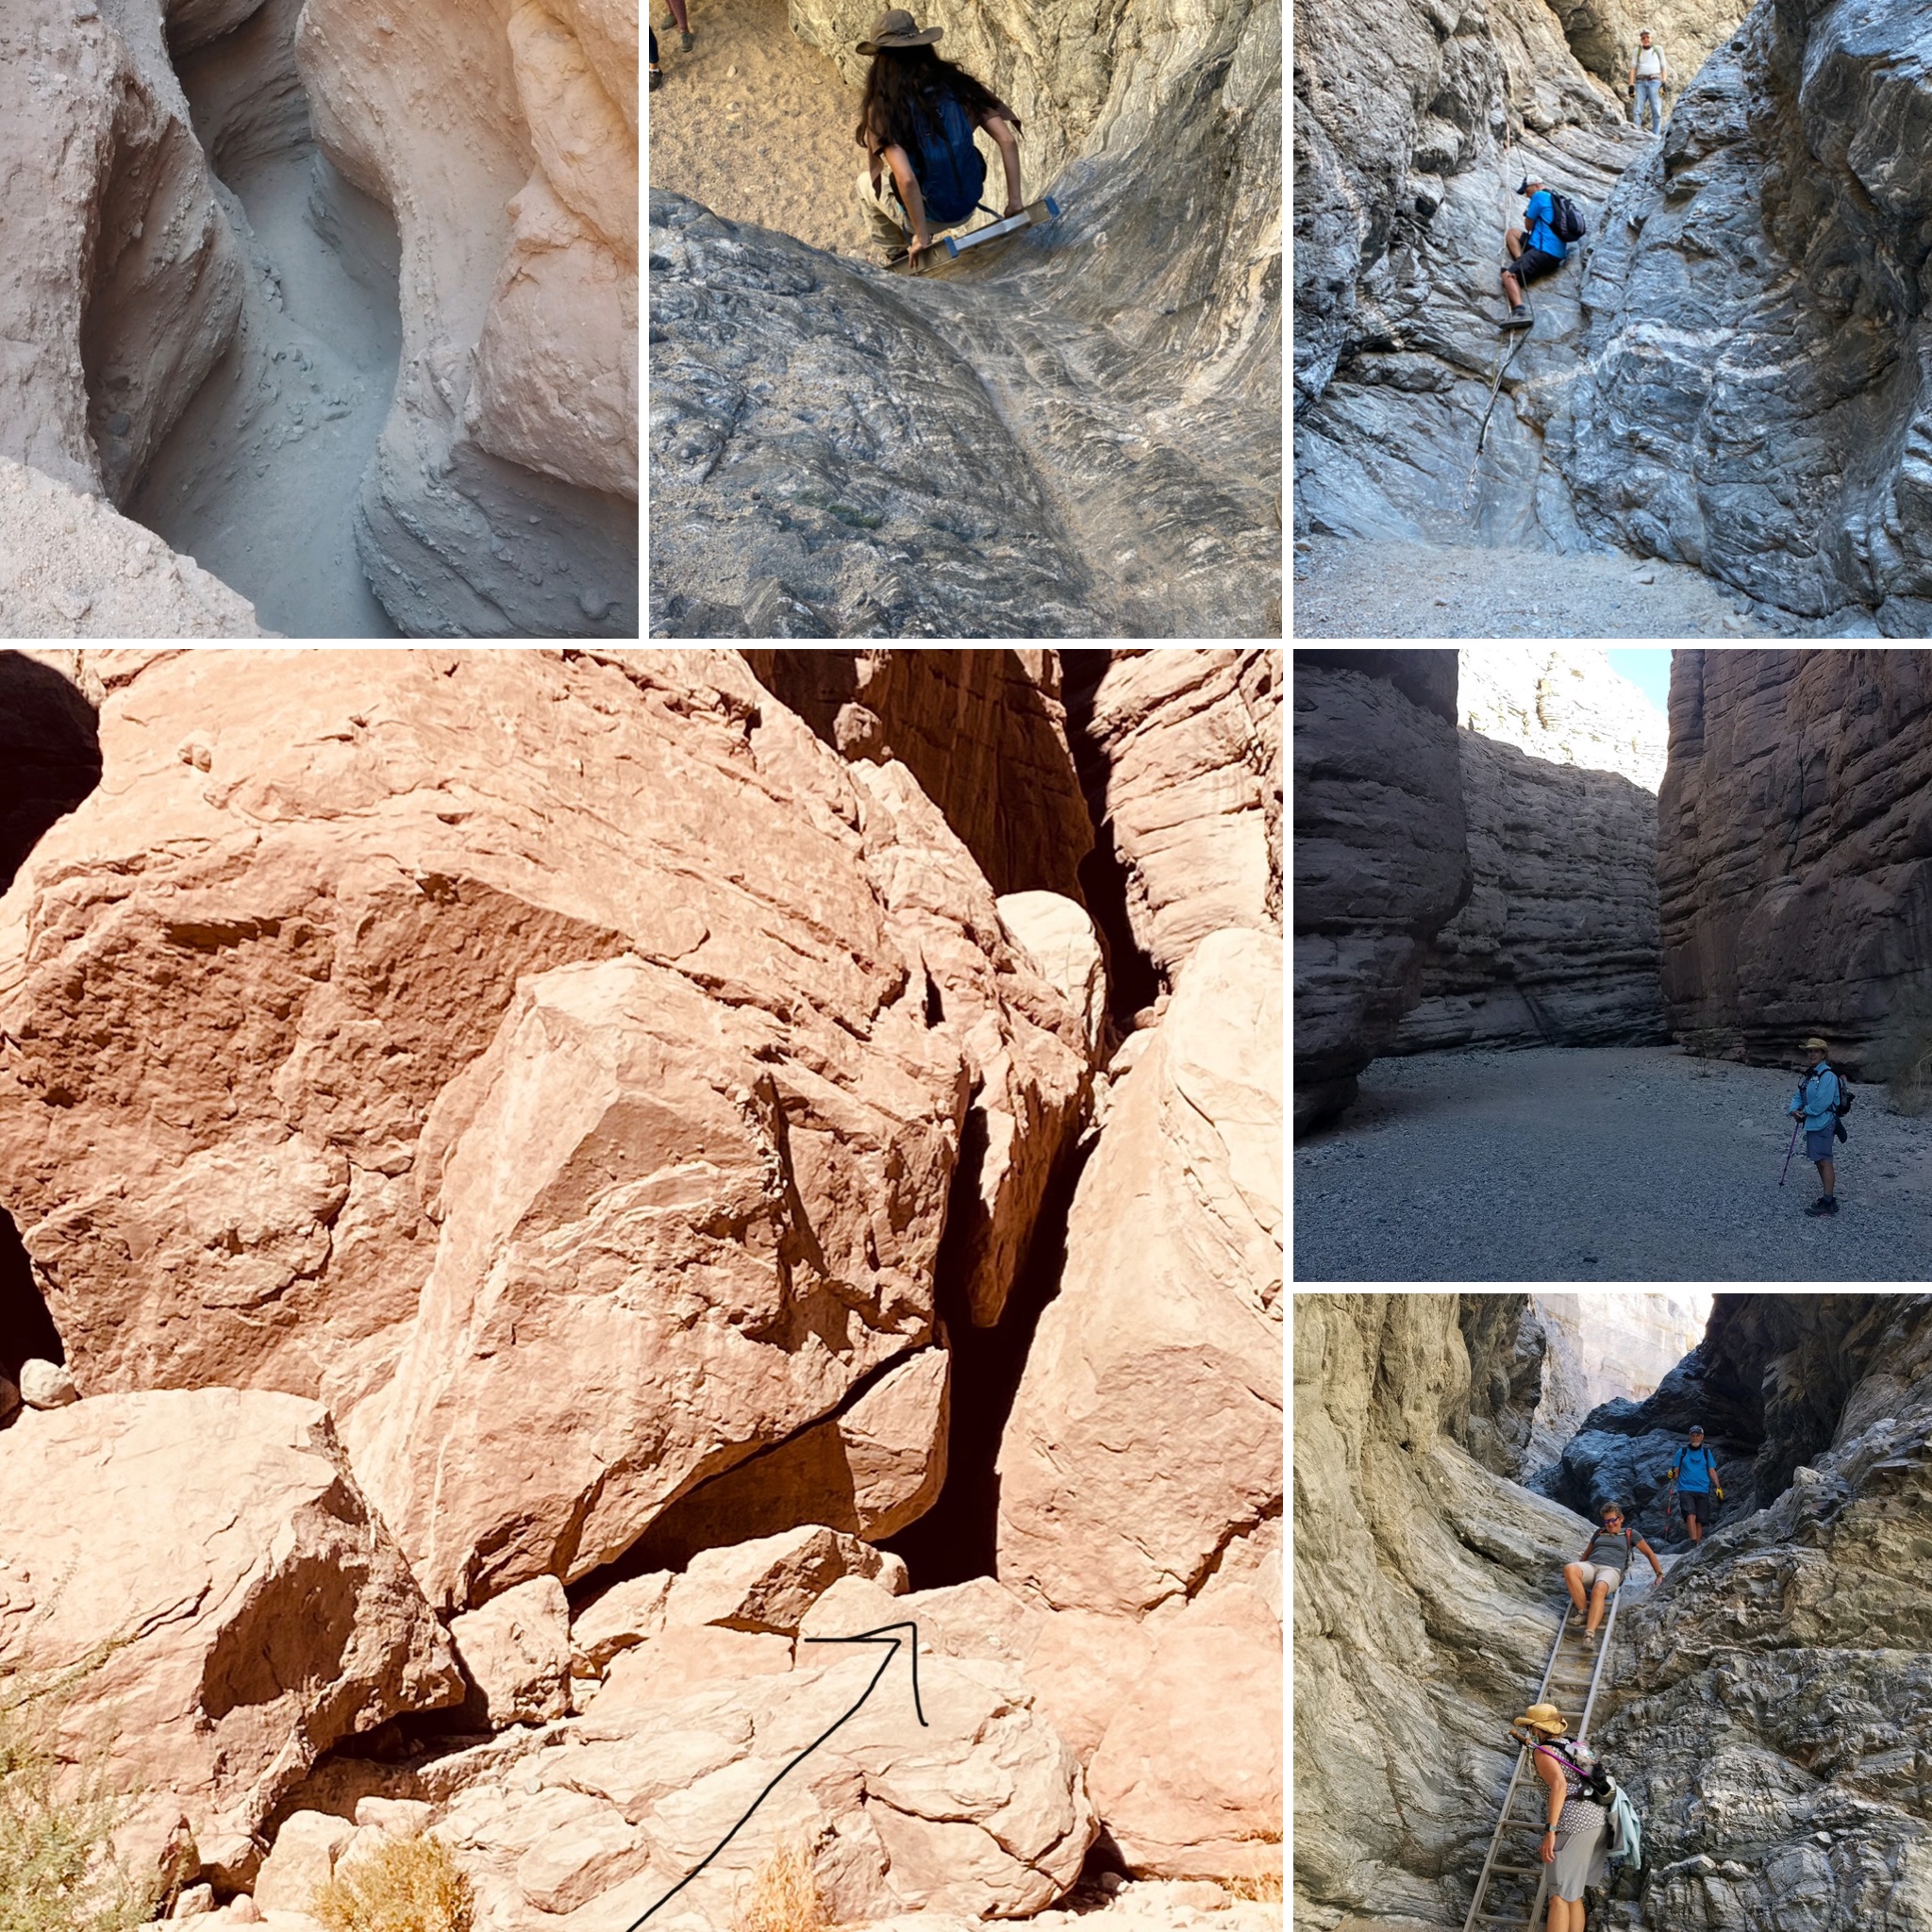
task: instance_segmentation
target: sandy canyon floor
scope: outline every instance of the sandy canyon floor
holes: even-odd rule
[[[1360,1097],[1338,1124],[1294,1147],[1295,1275],[1299,1281],[1905,1281],[1924,1278],[1932,1236],[1932,1120],[1889,1113],[1883,1088],[1865,1088],[1848,1121],[1836,1169],[1841,1213],[1829,1220],[1806,1217],[1819,1184],[1801,1144],[1779,1189],[1790,1124],[1781,1114],[1796,1081],[1781,1070],[1704,1060],[1663,1047],[1440,1054],[1375,1061],[1362,1076]]]

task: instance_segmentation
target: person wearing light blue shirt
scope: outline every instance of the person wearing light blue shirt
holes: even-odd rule
[[[1817,1165],[1823,1191],[1819,1200],[1804,1210],[1808,1217],[1834,1216],[1839,1210],[1835,1193],[1835,1164],[1832,1157],[1842,1090],[1840,1078],[1826,1062],[1827,1042],[1814,1036],[1804,1042],[1805,1050],[1816,1058],[1804,1073],[1788,1112],[1804,1123],[1807,1157]]]
[[[1722,1500],[1722,1489],[1714,1455],[1705,1442],[1705,1433],[1700,1424],[1691,1425],[1687,1445],[1676,1466],[1666,1474],[1676,1483],[1678,1500],[1692,1544],[1701,1541],[1704,1526],[1712,1520],[1711,1495],[1714,1488]]]

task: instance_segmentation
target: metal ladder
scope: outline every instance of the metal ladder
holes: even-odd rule
[[[1535,1932],[1546,1898],[1550,1869],[1536,1853],[1547,1821],[1547,1789],[1530,1770],[1531,1750],[1520,1748],[1462,1932],[1491,1925],[1512,1927],[1517,1932]],[[1553,1702],[1567,1712],[1581,1695],[1583,1710],[1573,1734],[1575,1742],[1585,1743],[1604,1669],[1609,1654],[1622,1589],[1612,1596],[1593,1647],[1584,1632],[1584,1618],[1566,1598],[1563,1618],[1532,1703]],[[1529,1847],[1524,1863],[1510,1857],[1511,1844]]]

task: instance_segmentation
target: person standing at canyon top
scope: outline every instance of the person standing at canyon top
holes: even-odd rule
[[[1567,255],[1567,246],[1555,231],[1555,205],[1551,195],[1540,179],[1524,176],[1517,193],[1528,196],[1523,227],[1510,227],[1506,234],[1506,248],[1511,259],[1499,273],[1510,313],[1500,325],[1507,330],[1531,327],[1534,316],[1524,295],[1526,283],[1560,269]]]
[[[1816,1058],[1801,1071],[1800,1084],[1787,1113],[1803,1120],[1807,1157],[1817,1166],[1822,1190],[1821,1198],[1804,1210],[1808,1217],[1834,1216],[1840,1211],[1835,1193],[1834,1140],[1844,1136],[1839,1118],[1843,1103],[1843,1083],[1827,1063],[1827,1041],[1814,1036],[1804,1042],[1805,1051]]]
[[[1632,60],[1629,84],[1634,121],[1640,128],[1643,128],[1646,113],[1651,121],[1650,133],[1660,134],[1662,114],[1661,96],[1670,84],[1667,63],[1660,50],[1653,45],[1653,37],[1648,29],[1640,34],[1640,46]]]
[[[1701,1542],[1705,1524],[1712,1520],[1712,1491],[1722,1501],[1723,1491],[1713,1453],[1705,1445],[1705,1433],[1701,1425],[1691,1426],[1687,1446],[1676,1466],[1667,1473],[1667,1479],[1676,1482],[1678,1500],[1692,1544]]]
[[[983,129],[1000,151],[1006,178],[1005,216],[1017,215],[1023,207],[1017,141],[1022,125],[1018,116],[973,76],[932,51],[943,28],[919,29],[910,12],[895,8],[883,14],[857,51],[873,57],[854,139],[867,150],[867,166],[858,173],[857,190],[877,240],[892,260],[908,252],[915,264],[939,231],[961,225],[974,213],[985,182],[986,165],[974,141],[974,128]],[[888,168],[892,189],[884,186]]]
[[[1634,1551],[1647,1557],[1659,1582],[1663,1573],[1652,1547],[1634,1529],[1626,1525],[1621,1506],[1611,1502],[1603,1507],[1600,1528],[1593,1533],[1581,1557],[1564,1567],[1564,1579],[1576,1610],[1586,1613],[1586,1634],[1594,1636],[1609,1596],[1620,1588]]]

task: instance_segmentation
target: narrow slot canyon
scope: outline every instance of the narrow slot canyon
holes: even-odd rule
[[[216,194],[244,256],[241,314],[230,344],[159,449],[125,511],[250,598],[263,625],[291,637],[390,638],[400,634],[371,588],[356,550],[356,500],[393,394],[401,347],[397,236],[391,212],[346,180],[317,147],[293,47],[301,0],[270,0],[248,22],[175,61],[197,135],[210,161]],[[108,437],[128,420],[115,406],[115,373],[98,372],[93,391]]]

